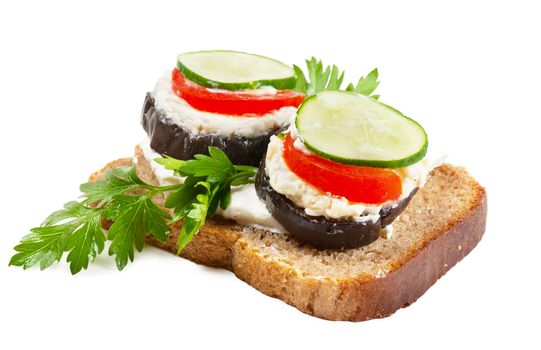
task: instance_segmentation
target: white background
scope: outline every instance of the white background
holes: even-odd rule
[[[539,10],[533,1],[486,2],[352,1],[301,2],[293,1],[226,1],[120,3],[93,1],[89,5],[52,1],[4,1],[0,7],[1,190],[0,301],[0,349],[186,348],[211,346],[249,348],[423,348],[454,349],[478,347],[540,348],[540,257],[541,230],[538,224],[541,176],[539,172],[541,68]],[[466,166],[489,191],[489,217],[486,235],[476,249],[438,282],[419,301],[388,318],[361,323],[332,322],[310,317],[251,288],[228,272],[202,267],[149,247],[135,261],[119,274],[108,256],[100,257],[90,269],[72,277],[65,262],[42,272],[6,266],[19,239],[51,212],[78,195],[78,185],[108,161],[131,155],[133,146],[145,136],[138,122],[144,95],[164,71],[174,67],[176,54],[184,51],[217,48],[234,49],[268,55],[289,63],[300,63],[311,54],[346,70],[351,80],[377,66],[381,74],[380,98],[421,122],[428,131],[432,149],[447,153],[452,163]]]

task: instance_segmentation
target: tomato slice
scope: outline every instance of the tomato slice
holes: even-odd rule
[[[293,146],[294,142],[289,134],[284,139],[283,157],[289,169],[302,179],[322,191],[337,196],[342,196],[352,202],[371,204],[382,204],[388,201],[398,200],[402,192],[401,178],[397,173],[390,169],[366,167],[340,164],[312,154],[307,154]]]
[[[216,113],[243,116],[255,116],[262,115],[286,106],[298,107],[304,100],[304,94],[299,93],[289,90],[279,90],[274,94],[263,94],[259,95],[233,91],[214,91],[192,82],[187,79],[175,68],[172,73],[172,88],[175,93],[193,107],[198,110]]]

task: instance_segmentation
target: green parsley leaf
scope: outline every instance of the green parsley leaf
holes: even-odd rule
[[[162,165],[168,170],[173,170],[176,176],[181,175],[178,173],[178,169],[186,163],[186,161],[173,158],[169,156],[165,156],[167,157],[159,158],[155,158],[154,161],[161,165]]]
[[[356,85],[354,85],[351,83],[346,87],[346,91],[350,91],[355,92],[362,94],[366,96],[370,96],[375,90],[379,86],[380,82],[378,80],[378,71],[376,67],[365,77],[361,77],[358,81]],[[372,98],[377,99],[379,98],[379,95],[373,95]]]
[[[32,228],[31,233],[23,237],[19,245],[13,247],[18,253],[11,258],[9,265],[20,266],[27,269],[40,262],[40,268],[44,269],[48,267],[55,261],[59,261],[63,253],[66,227],[60,226],[47,227],[49,226]]]
[[[201,179],[190,176],[186,179],[184,183],[178,190],[173,192],[169,194],[165,202],[165,207],[168,208],[174,209],[174,214],[173,218],[170,223],[173,223],[178,221],[187,215],[192,205],[192,203],[196,201],[198,194],[204,193],[204,188],[196,186],[196,185]]]
[[[80,186],[85,198],[82,203],[73,201],[66,204],[63,209],[52,213],[40,226],[32,229],[30,234],[24,237],[15,248],[17,252],[10,261],[10,265],[21,266],[25,269],[39,263],[42,269],[49,267],[55,261],[60,261],[64,252],[68,252],[67,258],[72,274],[76,274],[87,267],[104,249],[106,237],[101,226],[102,219],[115,220],[107,236],[112,242],[109,252],[116,255],[117,266],[120,270],[125,267],[128,258],[133,261],[133,243],[131,247],[124,242],[134,242],[137,249],[141,250],[144,242],[145,234],[151,234],[161,241],[165,241],[170,230],[165,220],[171,219],[169,213],[155,205],[151,200],[153,193],[162,191],[162,189],[145,183],[137,176],[135,166],[111,169],[105,175],[104,180],[93,183],[87,183]],[[130,221],[137,224],[130,225]]]
[[[196,200],[192,202],[184,220],[178,239],[178,254],[180,254],[187,244],[193,239],[194,235],[198,232],[205,222],[209,210],[209,206],[219,187],[218,185],[209,183],[208,182],[201,181],[195,184],[195,187],[202,187],[205,191],[196,196]]]
[[[23,238],[20,244],[13,248],[20,253],[14,255],[10,261],[9,265],[22,266],[25,270],[39,262],[41,270],[47,268],[55,261],[60,261],[64,251],[69,251],[67,260],[70,264],[70,271],[74,274],[88,267],[89,260],[93,260],[97,254],[101,253],[104,247],[105,237],[100,224],[101,209],[89,208],[78,202],[69,202],[65,204],[64,209],[53,213],[45,220],[42,226],[31,229],[31,233]]]
[[[170,193],[165,202],[165,207],[173,209],[174,214],[170,224],[184,219],[183,224],[178,238],[179,254],[199,230],[208,216],[214,215],[218,208],[226,210],[231,201],[231,186],[237,186],[254,182],[257,171],[256,167],[241,165],[233,165],[225,153],[216,147],[209,147],[209,155],[196,155],[194,159],[181,164],[175,169],[170,169],[186,177],[183,185],[178,189]]]
[[[322,61],[312,57],[311,60],[305,60],[308,72],[309,82],[307,79],[301,68],[295,65],[293,67],[297,78],[295,90],[303,93],[308,96],[312,96],[324,90],[338,90],[343,82],[345,71],[340,72],[340,71],[336,65],[331,66],[324,66]]]
[[[214,215],[219,207],[225,210],[229,205],[227,196],[229,196],[229,203],[230,201],[230,196],[231,186],[225,183],[223,184],[218,184],[211,188],[210,192],[214,194],[210,197],[210,201],[208,207],[208,211],[207,215],[210,216]]]
[[[101,227],[101,220],[99,215],[94,215],[67,238],[66,245],[66,251],[69,251],[66,261],[70,263],[70,269],[72,274],[75,274],[84,269],[88,268],[89,261],[94,261],[95,257],[103,251],[105,242],[105,236]]]
[[[134,246],[140,253],[143,249],[146,234],[150,234],[161,241],[166,241],[170,230],[169,226],[165,223],[164,219],[171,219],[170,215],[165,211],[156,206],[148,195],[138,196],[133,196],[119,195],[115,197],[106,210],[106,217],[114,221],[108,232],[108,238],[112,241],[109,251],[109,255],[115,255],[116,266],[120,271],[127,265],[128,259],[133,262],[134,256]]]
[[[214,214],[220,208],[225,211],[231,202],[231,186],[253,183],[258,168],[242,165],[234,165],[223,151],[214,147],[209,147],[209,155],[197,154],[194,159],[187,161],[178,160],[168,157],[155,160],[177,175],[185,177],[182,184],[161,187],[148,184],[141,180],[137,175],[135,166],[115,168],[106,172],[103,180],[80,185],[83,201],[66,203],[64,209],[54,212],[38,227],[31,229],[31,233],[22,239],[9,263],[26,269],[39,263],[42,270],[48,267],[54,262],[61,260],[64,252],[68,252],[67,258],[72,274],[76,274],[89,265],[104,249],[106,239],[111,241],[108,251],[109,255],[114,256],[117,268],[121,271],[134,258],[135,250],[142,251],[146,236],[150,235],[163,242],[167,241],[170,230],[169,224],[183,220],[183,224],[178,238],[179,254],[197,233],[205,222],[207,217]],[[164,207],[172,209],[173,215],[155,204],[152,199],[156,194],[169,192]],[[113,221],[106,235],[101,226],[102,220]]]
[[[209,182],[216,183],[225,181],[230,177],[235,174],[236,171],[234,166],[223,151],[215,147],[210,146],[209,149],[209,156],[201,154],[195,155],[195,159],[188,161],[180,167],[178,169],[180,173],[186,176],[203,177]]]
[[[107,172],[103,181],[85,183],[79,187],[85,198],[83,202],[85,204],[97,203],[98,208],[110,200],[115,196],[139,188],[149,189],[150,187],[137,177],[135,165],[130,167],[120,167],[112,169]]]
[[[221,190],[218,196],[219,196],[220,199],[219,204],[220,202],[220,207],[222,210],[226,210],[229,206],[231,202],[231,187],[229,186],[224,186]],[[214,213],[216,209],[210,211],[212,215]]]
[[[340,90],[344,78],[345,72],[340,72],[339,68],[335,65],[325,67],[322,61],[313,57],[306,62],[309,81],[300,67],[293,65],[297,80],[295,90],[304,94],[308,97],[312,96],[324,90]],[[377,68],[375,68],[365,77],[361,77],[355,86],[352,82],[346,87],[346,91],[356,92],[370,97],[374,99],[379,99],[380,95],[371,95],[379,85]]]

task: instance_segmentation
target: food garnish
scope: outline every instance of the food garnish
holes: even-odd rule
[[[308,97],[315,95],[320,92],[326,90],[340,90],[345,75],[345,71],[340,72],[340,69],[335,65],[325,67],[322,61],[313,57],[310,59],[305,60],[308,74],[308,80],[302,69],[296,65],[292,65],[296,75],[296,81],[295,90],[304,94]],[[355,86],[351,82],[345,90],[360,93],[369,97],[379,85],[377,68],[375,68],[365,77],[361,77]],[[377,99],[380,95],[372,95],[371,97]]]
[[[167,241],[171,229],[169,225],[184,219],[178,238],[178,255],[199,230],[207,218],[215,214],[218,208],[227,209],[231,198],[230,191],[232,186],[253,183],[257,168],[249,166],[232,164],[224,152],[215,147],[209,147],[209,155],[197,154],[194,159],[186,161],[178,160],[168,157],[155,160],[176,174],[185,178],[183,183],[169,186],[155,186],[144,182],[137,176],[135,164],[130,167],[121,167],[108,170],[103,180],[85,183],[80,186],[82,201],[72,201],[65,204],[64,209],[54,212],[39,226],[31,229],[31,233],[22,238],[20,244],[14,248],[17,252],[10,260],[9,265],[21,266],[24,270],[38,264],[42,270],[46,268],[56,261],[60,261],[64,253],[68,253],[67,258],[72,275],[86,268],[104,249],[106,240],[112,241],[107,254],[115,257],[116,266],[120,270],[124,269],[128,262],[134,260],[134,250],[143,251],[145,238],[150,235],[163,242]],[[162,193],[169,193],[164,206],[172,210],[172,214],[156,205],[151,198]],[[107,232],[102,227],[102,220],[114,221]]]

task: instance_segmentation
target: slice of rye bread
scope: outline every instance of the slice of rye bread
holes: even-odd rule
[[[304,312],[324,319],[337,320],[360,321],[387,316],[414,302],[443,275],[473,249],[480,240],[485,230],[487,208],[486,191],[464,169],[445,164],[433,170],[426,184],[415,196],[407,208],[393,224],[394,233],[391,239],[381,238],[368,246],[345,250],[320,250],[301,244],[285,235],[272,233],[239,225],[234,222],[214,217],[208,219],[206,224],[182,252],[181,256],[197,263],[230,270],[239,278],[265,294],[278,298]],[[140,148],[136,146],[137,172],[144,181],[153,184],[158,183],[149,164],[144,157]],[[168,241],[164,244],[151,237],[147,237],[148,243],[176,254],[179,225],[174,225]],[[108,168],[131,165],[132,157],[113,161],[91,176],[90,181],[98,180]],[[164,204],[162,196],[154,198],[157,203]]]

